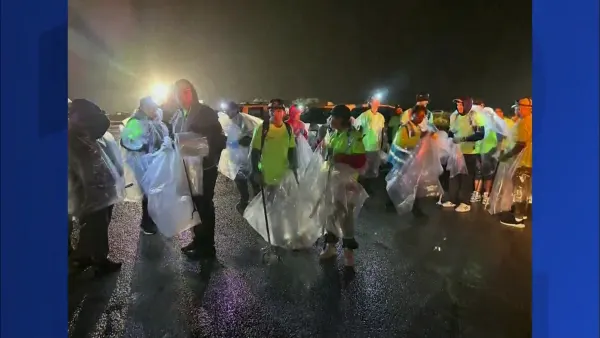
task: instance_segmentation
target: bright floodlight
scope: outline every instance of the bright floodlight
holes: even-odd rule
[[[372,97],[377,100],[381,100],[383,97],[382,93],[377,93]]]
[[[223,102],[220,104],[220,106],[222,110],[226,110],[227,108],[227,104]]]
[[[304,110],[304,106],[303,105],[299,105],[298,108],[301,112],[302,111]]]
[[[167,85],[159,83],[152,86],[152,97],[155,102],[159,104],[161,104],[166,101],[169,91],[169,89]]]

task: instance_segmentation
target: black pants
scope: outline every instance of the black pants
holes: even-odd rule
[[[140,226],[145,230],[147,230],[151,231],[156,229],[156,226],[154,222],[151,218],[148,212],[148,200],[146,196],[144,196],[142,200],[142,218]]]
[[[107,258],[109,251],[109,246],[108,229],[112,216],[113,206],[107,207],[91,213],[80,218],[81,232],[80,230],[79,241],[76,252],[76,257],[83,259],[92,259],[100,261]]]
[[[470,205],[470,198],[474,188],[474,181],[477,170],[477,165],[480,154],[465,154],[464,157],[468,173],[466,174],[459,174],[449,180],[449,190],[447,194],[445,194],[444,199],[458,205],[458,204],[462,203]]]
[[[240,195],[240,204],[247,205],[251,197],[254,197],[260,190],[260,186],[253,181],[254,180],[248,179],[249,175],[238,174],[234,181],[236,185],[238,191]],[[252,196],[250,195],[249,188],[249,184],[252,188]]]
[[[449,175],[450,175],[449,171],[446,170],[446,165],[443,165],[443,172],[440,176],[439,180],[444,192],[448,192],[449,188],[449,183],[450,179]]]
[[[532,183],[531,179],[532,175],[532,169],[529,167],[518,167],[513,177],[513,186],[514,216],[521,219],[527,215],[529,206],[528,199],[531,194],[532,187]]]
[[[197,225],[193,228],[194,240],[194,245],[201,250],[214,251],[214,244],[215,225],[216,221],[214,201],[213,201],[216,182],[218,175],[218,171],[217,166],[203,171],[203,195],[192,197],[194,205],[200,216],[201,224]]]

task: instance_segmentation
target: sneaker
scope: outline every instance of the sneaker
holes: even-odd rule
[[[455,211],[457,212],[461,212],[461,213],[465,212],[469,212],[471,210],[471,206],[464,203],[462,203],[457,207],[456,207]]]
[[[355,262],[353,250],[345,249],[344,250],[344,255],[345,263],[345,267],[352,268],[354,268]]]
[[[320,259],[324,260],[332,258],[336,256],[337,256],[337,250],[334,244],[327,244],[326,246],[320,254]]]
[[[513,216],[514,215],[509,214],[504,217],[501,218],[500,223],[504,225],[519,228],[524,228],[525,226],[522,219],[518,219]]]
[[[442,202],[443,194],[440,194],[438,201],[436,203],[437,205],[442,206],[445,204]]]
[[[471,196],[470,201],[473,203],[481,201],[482,198],[480,193],[474,190]]]
[[[484,192],[482,197],[481,202],[482,204],[487,206],[488,205],[490,200],[489,195],[489,193],[488,192]]]
[[[455,208],[456,206],[456,204],[455,204],[450,201],[447,201],[441,204],[441,206],[445,208]]]

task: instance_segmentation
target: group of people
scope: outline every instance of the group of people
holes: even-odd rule
[[[408,161],[419,162],[415,158],[417,146],[436,152],[440,162],[430,161],[418,168],[431,170],[431,177],[426,177],[429,172],[422,173],[412,207],[413,213],[417,216],[423,215],[418,203],[418,197],[428,195],[427,189],[441,192],[438,204],[445,208],[454,208],[456,212],[470,212],[472,203],[480,202],[494,213],[498,213],[502,224],[515,227],[524,227],[523,220],[527,218],[531,195],[532,135],[532,98],[519,99],[513,106],[516,115],[512,118],[505,117],[502,108],[493,109],[486,107],[482,100],[465,97],[455,99],[456,110],[451,114],[447,130],[440,130],[433,124],[433,113],[428,110],[429,94],[418,94],[415,106],[405,111],[399,110],[384,127],[384,117],[376,111],[380,103],[377,99],[370,100],[370,108],[356,119],[356,124],[366,131],[365,138],[368,142],[367,151],[372,169],[380,166],[379,159],[387,157],[391,170],[386,178],[389,196],[388,207],[395,211],[404,200],[394,201],[394,185],[398,180],[398,176],[406,175],[407,168],[402,169]],[[431,182],[436,170],[441,171],[440,188],[432,187],[437,181]],[[430,137],[433,142],[431,147],[424,147],[424,139]],[[514,205],[506,207],[509,191],[513,199]],[[421,165],[427,159],[421,148]],[[506,174],[511,177],[512,182],[507,182]],[[497,178],[498,168],[503,176]],[[417,169],[417,163],[413,163],[413,170]],[[376,174],[377,170],[371,170],[370,174]]]
[[[387,123],[378,109],[380,102],[376,97],[369,100],[369,109],[354,120],[347,105],[334,106],[321,142],[312,150],[308,144],[308,130],[300,119],[301,111],[297,106],[286,107],[281,99],[272,99],[268,106],[268,114],[261,119],[242,113],[235,102],[226,103],[220,113],[199,101],[195,88],[188,80],[182,79],[174,83],[172,97],[161,107],[149,97],[140,100],[140,104],[122,129],[119,145],[108,131],[110,123],[102,110],[92,102],[82,99],[73,100],[69,106],[69,223],[71,231],[74,218],[82,226],[77,249],[73,250],[69,241],[70,260],[75,268],[82,269],[92,266],[101,274],[119,270],[121,264],[108,259],[108,229],[114,204],[126,199],[142,201],[141,231],[149,236],[159,231],[169,237],[192,227],[193,241],[181,249],[190,259],[214,259],[216,254],[214,191],[219,171],[234,182],[240,197],[237,209],[254,229],[270,244],[290,249],[302,249],[313,245],[319,237],[325,238],[321,258],[328,259],[337,255],[336,244],[341,240],[346,267],[354,270],[354,251],[359,247],[354,235],[354,224],[363,203],[374,188],[373,182],[379,175],[384,161],[391,169],[386,176],[389,207],[402,214],[410,209],[415,216],[423,216],[418,200],[436,193],[442,206],[461,212],[469,212],[471,203],[481,200],[487,203],[510,190],[511,203],[494,209],[503,213],[501,219],[504,224],[522,226],[531,189],[531,98],[518,100],[519,121],[513,126],[499,115],[491,116],[485,108],[467,97],[455,100],[457,110],[451,115],[449,131],[439,131],[433,124],[433,114],[427,110],[428,94],[417,95],[417,105]],[[511,175],[511,187],[492,185],[496,169],[512,161],[498,181],[506,182],[505,176]],[[165,221],[164,208],[176,210],[179,215]],[[439,179],[449,171],[449,185],[443,189]],[[282,204],[296,211],[287,214],[281,211]]]

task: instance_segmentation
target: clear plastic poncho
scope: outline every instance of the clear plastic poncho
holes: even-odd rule
[[[480,106],[474,106],[473,110],[477,111],[484,120],[485,126],[485,134],[484,139],[480,142],[480,146],[486,148],[490,147],[486,142],[491,142],[489,139],[490,133],[496,133],[496,143],[491,150],[486,150],[481,152],[481,159],[480,170],[483,177],[489,177],[494,173],[498,164],[498,159],[500,151],[500,147],[503,138],[511,137],[505,121],[496,114],[494,110],[488,107],[481,108]]]
[[[251,200],[243,215],[250,225],[264,240],[268,242],[267,227],[266,219],[268,218],[268,222],[270,235],[270,243],[275,246],[293,250],[306,248],[312,246],[318,237],[318,231],[306,227],[295,215],[297,211],[296,203],[298,192],[298,185],[292,171],[288,171],[284,176],[279,185],[275,186],[267,186]],[[263,193],[265,194],[266,210],[263,201]]]
[[[249,147],[244,147],[239,144],[240,139],[247,136],[251,137],[255,128],[262,124],[262,120],[247,114],[240,113],[234,118],[240,121],[233,120],[223,113],[219,113],[219,121],[227,138],[226,148],[222,151],[218,167],[220,172],[233,181],[239,174],[247,179],[250,171],[249,152]]]
[[[344,238],[344,220],[349,212],[356,220],[366,200],[369,196],[357,180],[359,172],[345,164],[325,162],[319,151],[315,152],[305,172],[304,178],[300,182],[300,186],[297,207],[298,218],[307,224],[311,224],[310,229],[326,230],[339,238]]]
[[[449,177],[452,178],[459,174],[467,174],[468,172],[465,161],[464,156],[460,148],[448,135],[445,131],[437,131],[437,137],[436,142],[439,150],[440,160],[441,164],[446,166],[446,169],[449,173]]]
[[[499,163],[492,189],[490,195],[490,199],[488,207],[489,214],[497,214],[503,212],[507,212],[511,210],[513,203],[513,178],[524,153],[522,150],[519,154],[508,160]]]
[[[149,155],[152,159],[141,184],[144,186],[148,200],[148,211],[149,215],[156,225],[159,231],[166,237],[172,237],[200,223],[198,212],[194,208],[191,191],[181,184],[186,181],[183,162],[178,151],[170,147],[163,147],[158,151]]]
[[[184,164],[183,171],[191,192],[192,196],[199,196],[203,194],[203,173],[204,169],[203,164],[203,160],[209,153],[209,148],[207,139],[203,136],[192,132],[182,132],[175,135],[175,139],[176,148],[180,157],[182,158]]]
[[[124,178],[119,172],[119,164],[115,165],[111,157],[116,158],[112,152],[113,146],[108,147],[105,139],[93,140],[83,137],[72,136],[69,141],[69,192],[68,213],[78,218],[122,201],[124,196]],[[115,161],[121,157],[117,156]]]
[[[285,175],[279,186],[266,190],[267,209],[271,243],[276,246],[292,250],[310,248],[326,230],[342,238],[344,225],[340,221],[346,212],[352,212],[354,217],[357,217],[368,195],[356,180],[356,171],[344,165],[338,165],[328,170],[327,166],[319,152],[315,152],[311,157],[304,174],[297,183],[291,170]],[[250,203],[244,213],[244,217],[263,239],[268,241],[262,195],[258,194]]]
[[[168,130],[166,126],[162,121],[162,110],[158,109],[156,112],[156,117],[152,120],[142,113],[137,110],[133,112],[127,124],[121,128],[121,143],[126,147],[121,147],[121,152],[125,160],[126,165],[124,169],[125,185],[126,183],[125,198],[126,201],[136,202],[141,200],[145,192],[140,183],[144,176],[153,158],[151,154],[159,150],[168,134]],[[147,151],[131,151],[127,149],[140,150],[145,146]],[[131,118],[139,118],[132,121]]]
[[[440,151],[436,142],[431,136],[426,136],[419,143],[403,166],[398,169],[393,169],[386,178],[387,183],[386,189],[390,198],[399,214],[403,214],[412,210],[413,205],[416,198],[435,196],[439,195],[443,190],[439,181],[439,177],[443,171],[440,161]]]

